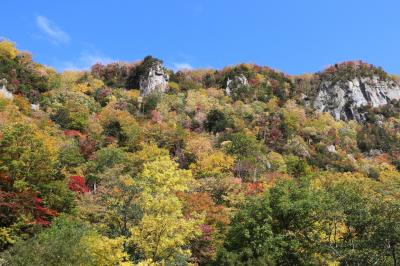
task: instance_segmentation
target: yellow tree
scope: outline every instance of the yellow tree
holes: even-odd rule
[[[221,178],[230,174],[234,164],[234,157],[225,154],[221,151],[216,151],[214,152],[209,152],[200,154],[197,162],[189,167],[194,171],[196,177],[202,178],[207,177],[212,177]]]
[[[1,41],[0,42],[0,55],[3,55],[11,59],[13,59],[17,56],[18,52],[18,51],[15,46],[15,44],[9,41],[5,40]]]
[[[190,240],[200,235],[199,226],[202,222],[202,218],[194,216],[190,217],[184,217],[182,210],[184,206],[175,193],[188,191],[193,181],[193,179],[190,171],[178,169],[176,163],[171,160],[168,156],[160,156],[156,160],[144,164],[144,168],[137,182],[142,191],[141,200],[143,211],[143,217],[139,223],[131,229],[132,235],[130,239],[133,245],[139,249],[146,259],[156,263],[173,262],[177,256],[190,256],[190,251],[186,248]]]

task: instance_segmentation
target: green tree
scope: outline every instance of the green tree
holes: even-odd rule
[[[57,147],[52,147],[46,143],[48,136],[42,134],[33,127],[24,123],[13,123],[15,124],[10,124],[0,129],[2,136],[0,139],[0,172],[1,172],[12,178],[13,181],[22,180],[29,183],[33,186],[36,186],[42,182],[44,182],[55,179],[57,175],[57,171],[56,167],[57,161]]]
[[[224,131],[227,127],[232,127],[232,123],[226,115],[222,112],[218,110],[214,109],[207,114],[207,118],[204,122],[204,127],[206,130],[215,134],[216,133]]]
[[[325,251],[321,247],[321,231],[318,223],[322,218],[324,207],[322,197],[319,192],[313,191],[307,179],[280,181],[260,198],[254,198],[241,207],[233,219],[223,247],[219,253],[216,261],[217,265],[317,265],[321,263],[319,257],[323,256]]]
[[[31,239],[23,242],[19,242],[3,256],[7,265],[27,265],[38,266],[47,265],[51,266],[84,265],[102,265],[106,266],[111,265],[123,265],[126,255],[122,250],[121,242],[117,239],[109,239],[101,236],[86,224],[82,222],[64,217],[61,217],[55,220],[51,227]]]
[[[95,153],[95,159],[88,162],[87,167],[87,181],[95,186],[100,180],[100,174],[106,170],[116,165],[120,164],[126,166],[128,161],[129,161],[128,154],[120,148],[113,146],[109,146],[103,148],[99,150]]]
[[[275,265],[276,258],[279,257],[281,252],[276,239],[272,230],[272,213],[268,196],[260,199],[257,198],[249,199],[240,209],[231,222],[231,226],[227,234],[223,248],[219,252],[216,260],[215,265]]]

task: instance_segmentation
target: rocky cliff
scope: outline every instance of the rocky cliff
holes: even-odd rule
[[[326,80],[322,79],[317,90],[317,94],[313,103],[314,108],[319,111],[326,112],[330,112],[336,119],[349,120],[356,120],[360,122],[365,120],[364,114],[359,109],[363,106],[380,107],[385,105],[394,100],[400,100],[400,83],[388,77],[383,77],[376,74],[370,75],[354,75],[347,80],[333,81],[335,80]]]

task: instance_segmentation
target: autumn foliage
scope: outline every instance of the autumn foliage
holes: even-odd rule
[[[357,61],[335,64],[318,73],[292,76],[268,67],[251,64],[241,64],[220,69],[163,70],[169,77],[169,92],[140,97],[140,82],[149,75],[149,70],[159,59],[149,56],[142,61],[131,63],[96,64],[88,71],[65,71],[60,73],[33,61],[31,56],[17,50],[12,42],[0,40],[0,77],[7,80],[6,88],[14,97],[10,99],[0,96],[0,265],[221,265],[397,265],[400,254],[400,114],[400,102],[393,101],[382,107],[365,106],[360,109],[365,117],[365,123],[335,120],[329,113],[315,112],[312,105],[321,82],[329,81],[339,85],[356,77],[377,77],[383,82],[399,82],[395,77],[372,65]],[[248,80],[247,85],[232,87],[231,94],[226,91],[227,81],[239,76]]]
[[[85,182],[85,181],[84,177],[80,176],[70,176],[70,179],[68,185],[69,189],[75,192],[80,193],[86,193],[90,191]]]

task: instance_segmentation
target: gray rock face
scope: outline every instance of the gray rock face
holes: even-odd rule
[[[5,85],[3,85],[0,89],[0,93],[4,98],[9,99],[13,99],[13,94],[6,89]]]
[[[11,92],[7,90],[6,86],[8,82],[7,81],[6,79],[1,79],[0,82],[0,96],[1,94],[4,98],[8,99],[12,99],[14,98],[12,93]]]
[[[313,104],[315,109],[322,112],[330,112],[336,119],[349,120],[355,119],[360,122],[365,120],[364,115],[358,111],[358,107],[369,105],[373,107],[379,107],[387,104],[392,100],[400,100],[400,84],[391,80],[381,80],[376,76],[369,78],[356,78],[346,83],[335,84],[333,85],[329,81],[322,82],[319,88],[317,96]]]
[[[228,96],[231,96],[233,91],[244,86],[248,86],[249,84],[247,78],[242,74],[237,76],[236,76],[232,79],[230,79],[228,78],[226,86],[225,91]]]
[[[140,82],[140,95],[142,96],[146,96],[154,92],[159,92],[163,93],[167,91],[168,89],[168,83],[169,77],[164,71],[164,69],[161,63],[157,62],[151,67],[147,76],[141,77]]]

